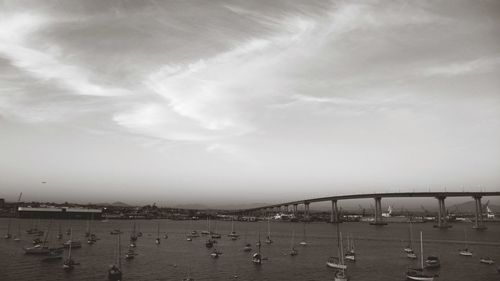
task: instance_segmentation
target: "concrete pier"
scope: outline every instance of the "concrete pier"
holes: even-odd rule
[[[479,230],[483,230],[487,228],[484,223],[482,211],[481,196],[476,196],[474,197],[475,203],[475,223],[473,227],[475,229]]]
[[[438,214],[437,218],[438,224],[433,226],[435,227],[443,229],[449,228],[452,226],[447,223],[447,213],[445,205],[445,201],[446,197],[444,196],[437,196],[436,199],[438,199]]]
[[[338,210],[337,200],[331,200],[332,207],[331,211],[331,215],[330,222],[333,223],[338,223],[340,222],[340,218]]]
[[[376,197],[374,198],[375,202],[375,206],[374,221],[369,224],[373,225],[384,225],[388,224],[383,220],[382,214],[381,201],[381,197]]]
[[[304,202],[304,219],[305,221],[309,221],[310,219],[309,202]]]

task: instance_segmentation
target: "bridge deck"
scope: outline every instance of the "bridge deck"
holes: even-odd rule
[[[335,200],[339,201],[340,200],[361,199],[381,197],[379,198],[393,198],[428,197],[477,197],[500,196],[500,192],[394,192],[392,193],[375,193],[361,194],[343,195],[324,197],[295,201],[287,202],[265,206],[257,208],[248,209],[243,211],[255,211],[267,208],[280,207],[280,206],[289,205],[310,203],[330,201]]]

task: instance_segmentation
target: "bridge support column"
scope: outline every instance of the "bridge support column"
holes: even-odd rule
[[[482,208],[481,199],[483,197],[479,196],[475,196],[474,198],[475,202],[475,223],[473,227],[473,228],[478,230],[482,230],[486,229],[486,227],[483,220]]]
[[[438,224],[436,225],[434,225],[434,227],[441,228],[448,228],[452,226],[447,224],[447,214],[445,204],[445,196],[439,196],[435,198],[439,199],[438,200],[438,214],[437,218],[438,220]]]
[[[289,206],[288,205],[284,205],[284,213],[286,213],[286,215],[289,211]]]
[[[341,222],[340,219],[337,202],[337,200],[331,200],[332,207],[331,211],[331,215],[330,222],[333,223],[337,223]]]
[[[298,208],[298,204],[293,204],[293,212],[294,216],[297,216]]]
[[[383,222],[382,214],[381,201],[381,197],[376,197],[374,198],[375,202],[375,208],[374,221],[369,224],[376,225],[384,225],[388,224],[384,221]]]
[[[304,205],[304,219],[305,221],[309,221],[310,219],[309,204],[310,204],[309,202],[305,202]]]

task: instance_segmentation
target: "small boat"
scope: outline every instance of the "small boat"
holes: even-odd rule
[[[438,257],[436,256],[428,256],[426,260],[425,261],[425,268],[436,268],[440,267],[440,262]]]
[[[205,230],[201,231],[201,234],[204,235],[209,235],[211,233],[210,228],[210,221],[208,215],[207,218],[207,230]]]
[[[244,246],[243,251],[248,252],[252,250],[251,244],[248,243]]]
[[[267,244],[272,244],[273,242],[273,240],[271,238],[271,232],[270,223],[270,219],[268,219],[268,232],[265,242]]]
[[[87,244],[92,245],[96,243],[97,241],[97,236],[96,238],[95,234],[91,234],[89,238],[87,240]]]
[[[205,244],[206,247],[208,248],[212,248],[214,243],[215,242],[211,239],[208,239]]]
[[[339,270],[335,273],[334,278],[335,281],[348,281],[348,278],[346,274],[344,269],[340,269],[342,270]]]
[[[79,241],[72,241],[71,239],[67,241],[62,244],[64,248],[70,248],[70,247],[74,249],[76,248],[80,248],[82,247],[82,243]]]
[[[404,249],[405,252],[409,254],[412,253],[414,253],[412,239],[412,224],[410,220],[409,225],[409,237],[408,244]]]
[[[134,248],[136,247],[136,243],[134,242],[130,242],[129,247]]]
[[[63,236],[61,229],[61,225],[59,222],[58,229],[58,234],[56,235],[56,239],[59,240],[60,240],[64,237]]]
[[[294,256],[298,255],[298,251],[295,249],[294,244],[294,231],[292,231],[291,242],[291,246],[289,254],[290,256]]]
[[[459,250],[459,255],[461,256],[465,256],[469,257],[473,255],[471,251],[468,249],[467,236],[466,228],[464,228],[464,248]]]
[[[353,237],[349,238],[349,234],[347,237],[347,247],[346,252],[344,256],[345,260],[353,262],[355,262],[356,258],[355,259],[355,254],[354,241]]]
[[[347,269],[342,267],[335,273],[334,280],[337,281],[347,281],[348,279],[348,277],[345,271]],[[339,234],[340,245],[338,245],[339,247],[340,264],[338,265],[345,265],[344,262],[343,248],[342,241],[342,234],[339,230],[339,227],[337,223],[337,227]]]
[[[36,238],[32,240],[32,244],[35,245],[39,245],[43,243],[43,240],[39,239],[40,238]]]
[[[417,257],[417,256],[413,251],[411,252],[407,252],[407,257],[411,259],[416,259]]]
[[[192,238],[191,237],[187,237],[186,240],[188,241],[192,241]]]
[[[234,221],[232,218],[231,223],[231,231],[228,235],[231,239],[232,240],[234,241],[238,239],[239,235],[239,234],[236,233],[234,229]]]
[[[130,235],[130,241],[133,242],[137,241],[138,235],[137,237],[136,229],[136,225],[134,222],[133,227],[133,228]]]
[[[130,247],[129,248],[125,256],[125,259],[128,260],[133,259],[136,255],[136,254],[133,249],[134,248]]]
[[[195,230],[194,230],[188,235],[192,238],[195,238],[200,236],[198,232]]]
[[[160,245],[161,244],[160,233],[160,224],[158,221],[157,226],[157,238],[155,239],[155,243],[156,245]]]
[[[120,269],[121,267],[121,254],[120,239],[120,235],[118,235],[117,240],[117,244],[115,250],[115,264],[110,267],[108,271],[108,281],[122,281],[122,273]]]
[[[328,267],[342,270],[346,270],[347,269],[347,265],[343,262],[343,254],[341,234],[340,231],[339,225],[338,223],[336,228],[337,234],[337,245],[338,257],[331,256],[327,261],[326,264]]]
[[[261,265],[262,263],[261,245],[260,240],[260,233],[259,231],[258,246],[258,251],[252,255],[252,262],[257,265]]]
[[[168,239],[168,235],[166,234],[164,234],[163,237],[164,239]]]
[[[420,268],[415,268],[417,269],[410,268],[408,269],[406,274],[407,280],[424,281],[433,281],[436,276],[434,275],[428,274],[424,272],[423,247],[423,235],[421,231],[420,233],[420,248],[421,252],[420,253],[421,257],[420,264]],[[436,261],[434,260],[440,261],[436,258],[438,257],[432,257],[432,256],[427,258],[426,263],[431,257],[430,261]]]
[[[307,223],[303,222],[303,234],[302,241],[299,242],[299,245],[304,246],[305,246],[309,243],[306,242],[306,224]]]
[[[109,234],[113,235],[117,235],[122,233],[120,230],[116,229],[113,230],[109,232],[111,233]]]
[[[480,259],[480,263],[487,264],[489,265],[494,264],[494,260],[492,258],[488,257],[481,257]]]
[[[9,217],[7,229],[7,233],[4,235],[4,239],[9,239],[13,236],[10,233],[11,220]]]
[[[63,266],[62,266],[65,271],[69,271],[73,270],[75,265],[77,265],[77,263],[73,260],[71,255],[72,253],[72,243],[69,243],[68,257],[67,258],[63,263]],[[71,242],[72,236],[72,235],[71,235],[70,240]]]
[[[212,233],[211,236],[211,238],[216,239],[220,239],[221,238],[221,234],[217,233]]]
[[[216,249],[214,249],[212,253],[209,255],[213,258],[218,258],[221,254],[222,256],[222,252],[221,252]]]
[[[20,224],[18,221],[18,228],[17,233],[13,240],[17,242],[21,241],[21,231]]]

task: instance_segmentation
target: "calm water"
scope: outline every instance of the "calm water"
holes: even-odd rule
[[[272,222],[271,226],[274,244],[262,246],[263,255],[269,259],[260,266],[255,266],[250,259],[252,252],[242,252],[246,232],[248,241],[254,245],[260,228],[263,241],[268,224],[264,222],[249,223],[245,222],[235,222],[235,229],[241,236],[239,240],[233,242],[226,236],[231,230],[231,222],[217,222],[217,231],[223,235],[216,247],[224,253],[218,260],[209,256],[211,250],[205,247],[205,237],[194,238],[192,242],[186,241],[186,234],[193,229],[201,231],[206,229],[206,221],[178,221],[160,220],[162,234],[166,232],[170,236],[159,245],[155,245],[157,220],[93,222],[93,229],[100,239],[95,245],[84,244],[82,248],[73,250],[74,259],[82,264],[69,273],[62,271],[61,261],[53,263],[41,263],[42,257],[24,255],[23,247],[31,244],[32,237],[23,232],[33,224],[31,220],[12,220],[11,224],[12,233],[17,234],[17,223],[21,224],[23,242],[0,239],[0,280],[105,280],[108,267],[113,261],[116,236],[108,234],[115,228],[122,229],[122,255],[126,251],[129,234],[134,221],[144,234],[138,241],[136,251],[139,255],[132,261],[121,261],[125,280],[182,280],[186,275],[190,263],[192,277],[196,280],[230,280],[236,272],[239,276],[238,280],[332,280],[334,270],[326,267],[325,260],[336,252],[335,227],[329,224],[321,223],[307,223],[307,246],[296,246],[300,253],[294,257],[285,255],[290,247],[292,229],[297,243],[302,239],[303,228],[301,223]],[[414,237],[418,237],[418,231],[424,230],[424,255],[437,255],[441,258],[440,281],[469,280],[500,280],[500,275],[496,271],[500,261],[500,224],[488,224],[488,231],[473,231],[470,224],[454,224],[452,229],[444,230],[434,229],[431,223],[413,225]],[[357,262],[349,264],[348,272],[352,281],[403,280],[406,267],[417,263],[407,259],[402,249],[408,236],[407,224],[392,224],[382,227],[376,227],[363,223],[345,223],[341,225],[341,232],[352,234],[356,241]],[[86,228],[86,221],[61,221],[63,232],[70,226],[74,229],[74,240],[86,241],[83,236]],[[469,258],[459,256],[457,250],[463,245],[465,227],[474,256]],[[479,263],[479,256],[492,256],[497,264],[489,266]],[[8,220],[0,218],[0,235],[5,235]],[[41,220],[38,227],[45,230],[49,222]],[[59,221],[54,221],[53,234],[55,235]]]

